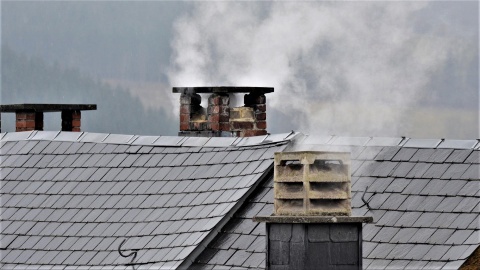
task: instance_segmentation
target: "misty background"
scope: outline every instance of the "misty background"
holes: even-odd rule
[[[403,136],[421,138],[443,138],[466,139],[479,138],[479,5],[478,1],[319,2],[197,2],[126,1],[1,1],[1,104],[26,103],[97,103],[97,111],[82,112],[82,131],[147,135],[175,135],[178,131],[178,94],[170,93],[173,86],[208,86],[212,85],[267,86],[275,88],[275,92],[267,95],[268,132],[273,133],[295,131],[323,135],[371,136]],[[60,115],[45,114],[45,130],[60,130]],[[14,115],[2,113],[2,132],[14,130]]]

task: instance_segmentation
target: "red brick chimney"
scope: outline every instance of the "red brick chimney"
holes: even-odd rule
[[[43,130],[43,112],[61,112],[62,124],[62,131],[68,131],[81,132],[81,110],[96,110],[96,104],[10,104],[8,105],[0,105],[0,112],[16,113],[16,131],[18,132],[22,131]]]
[[[263,135],[267,135],[266,112],[266,99],[265,94],[273,92],[274,88],[258,87],[232,87],[222,86],[220,87],[173,87],[173,93],[181,93],[180,102],[180,130],[179,135],[184,136],[207,136],[211,137],[230,136],[246,137]],[[244,106],[240,107],[230,107],[230,101],[231,95],[244,93]],[[208,105],[206,109],[201,106],[201,96],[198,94],[211,94],[208,98]]]

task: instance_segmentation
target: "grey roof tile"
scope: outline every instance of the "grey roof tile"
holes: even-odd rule
[[[422,211],[432,211],[432,209],[434,209],[443,201],[444,197],[440,196],[426,196],[424,202],[423,200],[422,204],[417,206],[417,210]]]
[[[0,141],[1,144],[0,145],[1,152],[4,154],[10,154],[9,152],[17,143],[17,141],[2,141],[4,140]],[[44,142],[43,141],[42,146],[46,147],[44,146],[48,145],[48,142]],[[32,153],[35,153],[37,152],[33,152],[33,150],[32,149]],[[39,147],[37,144],[36,148]]]
[[[385,190],[385,192],[390,192],[399,193],[403,192],[410,182],[412,180],[401,178],[394,178],[394,179],[390,184]]]
[[[77,143],[73,143],[65,150],[64,154],[74,154],[78,153],[79,149],[81,149],[83,147],[84,143],[75,142]]]
[[[424,180],[429,182],[428,183],[419,193],[419,194],[426,195],[439,195],[439,191],[443,189],[444,187],[448,182],[449,181],[433,179],[429,181],[428,180]]]
[[[399,205],[400,205],[405,201],[408,196],[400,194],[391,194],[388,198],[380,207],[382,209],[397,210]]]
[[[427,161],[428,162],[440,163],[444,163],[448,157],[452,154],[454,150],[452,149],[435,149],[435,151],[433,153]]]
[[[434,228],[421,228],[416,231],[416,232],[408,241],[408,242],[413,243],[427,243],[427,242],[431,237],[434,232],[438,229]],[[419,259],[421,258],[417,258],[415,259]]]
[[[96,167],[98,162],[103,156],[102,154],[93,154],[83,163],[83,167]]]
[[[207,163],[205,164],[210,164],[210,165],[214,164],[218,164],[223,163],[224,158],[227,156],[229,152],[215,152],[217,153],[212,153],[211,157]]]
[[[474,150],[468,157],[465,161],[466,163],[470,163],[479,164],[480,162],[480,150]]]
[[[466,214],[461,214],[460,217],[453,221],[450,225],[451,228],[460,229],[467,229],[470,224],[475,221],[478,221],[479,216],[477,215],[479,214],[472,214],[464,213]]]
[[[445,195],[452,196],[456,196],[459,192],[467,183],[467,181],[458,180],[452,181],[454,180],[450,181],[447,181],[446,185],[439,191],[438,195]]]
[[[439,205],[435,209],[435,211],[444,212],[451,212],[458,206],[461,201],[462,203],[463,198],[459,197],[445,197]]]
[[[465,172],[460,178],[461,179],[472,180],[476,180],[480,179],[480,164],[472,164]]]
[[[385,260],[377,259],[372,261],[367,268],[368,269],[385,269],[391,262],[391,260]]]
[[[388,162],[383,162],[377,165],[375,170],[373,171],[372,176],[381,177],[387,177],[391,175],[398,163],[394,162],[390,162],[386,161]]]
[[[450,247],[450,248],[441,259],[444,260],[450,260],[458,258],[469,248],[469,246],[463,245],[459,246],[454,246]]]
[[[423,178],[440,178],[448,168],[451,165],[449,164],[432,164],[422,177]]]
[[[463,175],[470,165],[466,164],[451,164],[445,172],[441,177],[441,179],[458,179]]]
[[[16,154],[27,154],[36,146],[38,142],[36,141],[23,141],[21,142],[20,142],[11,149],[12,152],[15,152],[16,150]],[[18,145],[23,145],[17,152],[16,149]]]
[[[408,260],[392,260],[385,269],[406,269],[406,266],[412,261]]]
[[[406,178],[421,178],[426,171],[428,170],[431,165],[430,163],[416,163],[414,167],[412,169],[407,175]]]
[[[459,191],[458,195],[466,196],[470,196],[477,195],[478,197],[478,188],[479,182],[477,181],[468,181],[463,188]]]
[[[431,227],[432,223],[437,219],[440,214],[441,213],[426,212],[424,213],[422,213],[418,220],[413,224],[413,227]]]
[[[74,143],[70,142],[61,142],[55,149],[52,153],[53,154],[63,154],[68,151],[68,150],[71,146]]]
[[[418,149],[415,153],[410,159],[410,162],[425,162],[429,161],[430,157],[433,155],[436,150],[431,148],[429,149]]]
[[[411,170],[412,170],[415,165],[415,163],[409,162],[400,162],[393,172],[392,175],[392,176],[399,177],[406,177]]]
[[[392,250],[395,246],[396,245],[381,243],[380,243],[375,246],[375,248],[370,253],[367,258],[374,259],[381,258],[385,258]]]
[[[433,227],[442,228],[449,228],[453,221],[458,218],[458,214],[450,213],[441,213],[438,217],[432,224],[431,226]]]
[[[417,151],[417,149],[415,148],[401,148],[395,155],[391,160],[394,161],[409,161],[414,155]]]
[[[467,246],[467,248],[460,257],[456,257],[454,258],[466,259],[472,255],[473,253],[478,247],[477,245],[470,245],[472,246]],[[478,236],[478,235],[479,234],[475,235]]]
[[[467,150],[461,150],[457,149],[453,151],[453,152],[446,160],[446,162],[451,163],[463,163],[470,155],[470,154],[474,151],[469,149]]]
[[[451,261],[445,264],[445,266],[441,269],[459,269],[464,262],[464,260],[459,260],[455,261]]]
[[[416,244],[405,257],[408,259],[419,260],[421,260],[426,253],[430,250],[432,246],[430,245],[428,245]]]
[[[480,212],[478,207],[480,200],[478,197],[468,197],[470,198],[465,198],[459,201],[458,206],[453,209],[454,212],[471,212],[478,213]]]
[[[19,141],[11,147],[8,152],[8,154],[12,155],[14,154],[18,154],[22,148],[24,148],[28,143],[29,145],[29,141]]]

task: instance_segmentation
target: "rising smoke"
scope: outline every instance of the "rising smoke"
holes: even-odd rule
[[[171,84],[175,86],[239,85],[244,86],[268,86],[276,88],[274,93],[267,96],[270,113],[272,108],[282,112],[287,121],[273,121],[275,126],[269,125],[269,131],[296,129],[306,133],[382,136],[403,135],[409,121],[405,117],[407,111],[423,96],[428,93],[426,87],[432,75],[447,64],[447,60],[451,55],[462,51],[465,44],[447,35],[434,32],[419,31],[416,17],[431,3],[427,2],[358,2],[279,2],[275,3],[243,2],[239,3],[225,2],[196,3],[192,11],[177,21],[175,25],[175,35],[172,45],[174,50],[169,77]]]

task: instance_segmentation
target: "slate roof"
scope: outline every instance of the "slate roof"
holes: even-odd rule
[[[126,252],[137,250],[135,262],[140,269],[152,269],[188,266],[194,260],[193,268],[256,269],[265,267],[265,226],[251,221],[252,216],[273,214],[272,172],[271,168],[273,153],[277,151],[312,150],[347,150],[352,152],[352,202],[354,215],[371,215],[377,223],[364,225],[364,268],[456,269],[479,245],[480,158],[478,141],[432,140],[419,140],[400,138],[340,137],[304,136],[300,134],[282,134],[245,138],[217,138],[119,135],[109,134],[34,131],[1,134],[0,163],[2,216],[1,255],[2,269],[38,269],[43,267],[65,269],[125,269],[131,258],[123,258],[116,252],[122,240],[127,240],[123,248]],[[363,194],[368,206],[361,199]]]
[[[353,216],[373,216],[376,224],[365,224],[363,232],[363,269],[458,269],[480,244],[480,176],[478,140],[466,141],[419,140],[396,138],[353,138],[308,136],[298,141],[290,150],[347,150],[352,152],[352,198]],[[265,225],[250,221],[253,216],[267,216],[273,213],[273,177],[269,177],[246,202],[199,257],[194,264],[195,269],[214,269],[220,266],[224,269],[252,269],[265,268],[266,251]],[[368,203],[368,207],[362,200],[362,196]]]
[[[137,136],[107,134],[34,131],[2,134],[0,163],[2,212],[1,217],[2,234],[0,239],[2,269],[50,269],[56,267],[70,269],[110,269],[115,266],[122,270],[133,258],[122,258],[117,251],[122,240],[127,240],[121,249],[128,253],[138,251],[134,263],[152,269],[185,266],[202,250],[204,243],[210,241],[251,192],[271,165],[273,153],[285,149],[287,135],[246,138],[200,138]]]

